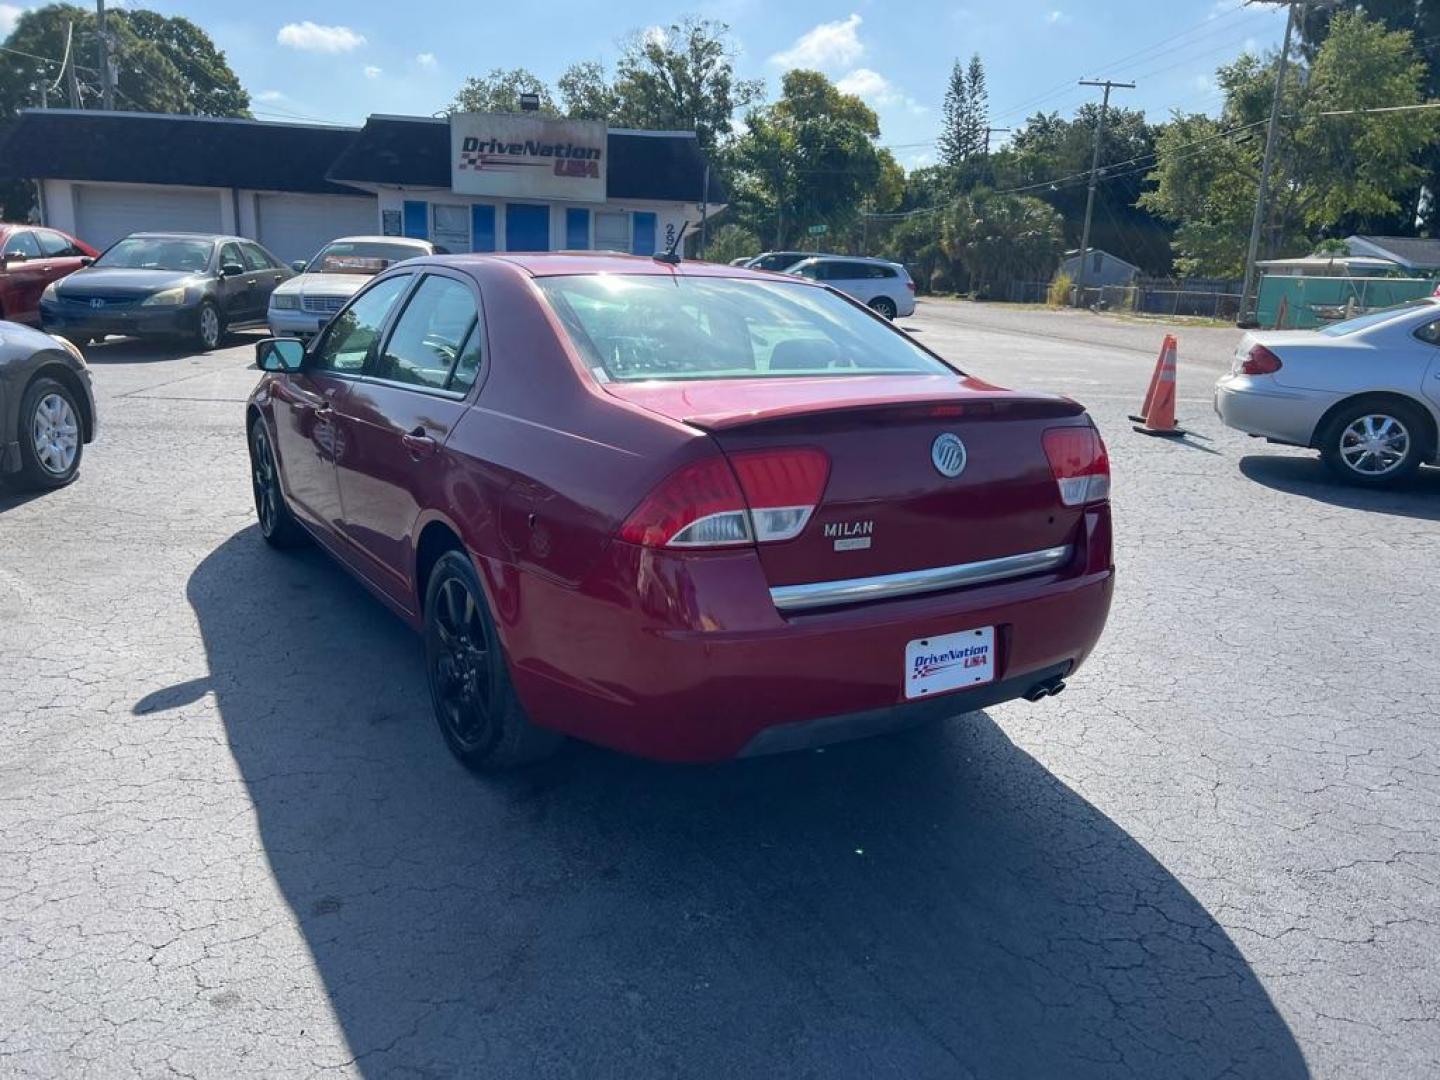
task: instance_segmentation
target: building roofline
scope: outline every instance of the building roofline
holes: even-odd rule
[[[356,126],[334,123],[275,120],[261,120],[244,117],[220,117],[188,114],[111,110],[60,108],[31,108],[21,109],[21,115],[48,116],[54,115],[71,116],[82,116],[88,118],[122,117],[128,119],[160,120],[270,127],[297,128],[359,132],[360,128]]]

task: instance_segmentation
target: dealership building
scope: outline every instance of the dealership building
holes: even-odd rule
[[[724,207],[694,132],[610,129],[600,122],[557,119],[534,114],[461,114],[440,118],[375,115],[358,128],[153,114],[59,109],[24,111],[0,133],[0,176],[37,182],[41,221],[101,248],[134,231],[169,230],[231,233],[255,239],[286,261],[308,258],[334,237],[361,234],[401,235],[432,240],[452,253],[600,249],[646,254],[666,249],[687,220],[692,228]]]

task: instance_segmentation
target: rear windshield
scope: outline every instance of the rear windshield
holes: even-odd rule
[[[1417,299],[1374,311],[1323,327],[1318,331],[1325,335],[1335,337],[1343,336],[1360,331],[1422,308],[1435,307],[1428,299]],[[1440,308],[1435,309],[1440,313]]]
[[[737,279],[598,274],[542,278],[537,281],[577,348],[602,380],[624,381],[782,376],[954,373],[951,369],[911,342],[906,335],[833,294],[804,284]]]
[[[214,246],[212,241],[158,237],[130,237],[117,242],[96,261],[95,265],[100,267],[202,272],[208,265]]]
[[[329,245],[318,253],[306,270],[312,273],[350,273],[373,276],[394,263],[422,255],[423,251],[415,246],[380,242],[337,242]]]

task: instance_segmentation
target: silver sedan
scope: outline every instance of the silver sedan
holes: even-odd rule
[[[1278,443],[1315,448],[1336,475],[1358,484],[1385,485],[1413,475],[1424,462],[1440,464],[1440,298],[1426,298],[1309,331],[1250,332],[1241,339],[1230,371],[1215,387],[1215,409],[1226,426]]]

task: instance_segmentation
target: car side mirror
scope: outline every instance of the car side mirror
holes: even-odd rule
[[[221,272],[222,276],[227,277],[236,276],[244,273],[245,269],[241,264],[235,263],[224,263],[221,268]]]
[[[281,373],[299,371],[303,364],[305,353],[305,344],[299,338],[266,338],[256,344],[256,366],[263,371]]]
[[[95,257],[83,256],[79,259],[81,267],[89,267],[94,265],[95,261]]]
[[[305,272],[308,263],[304,260],[295,260],[290,263],[290,267],[295,273],[300,274]]]

